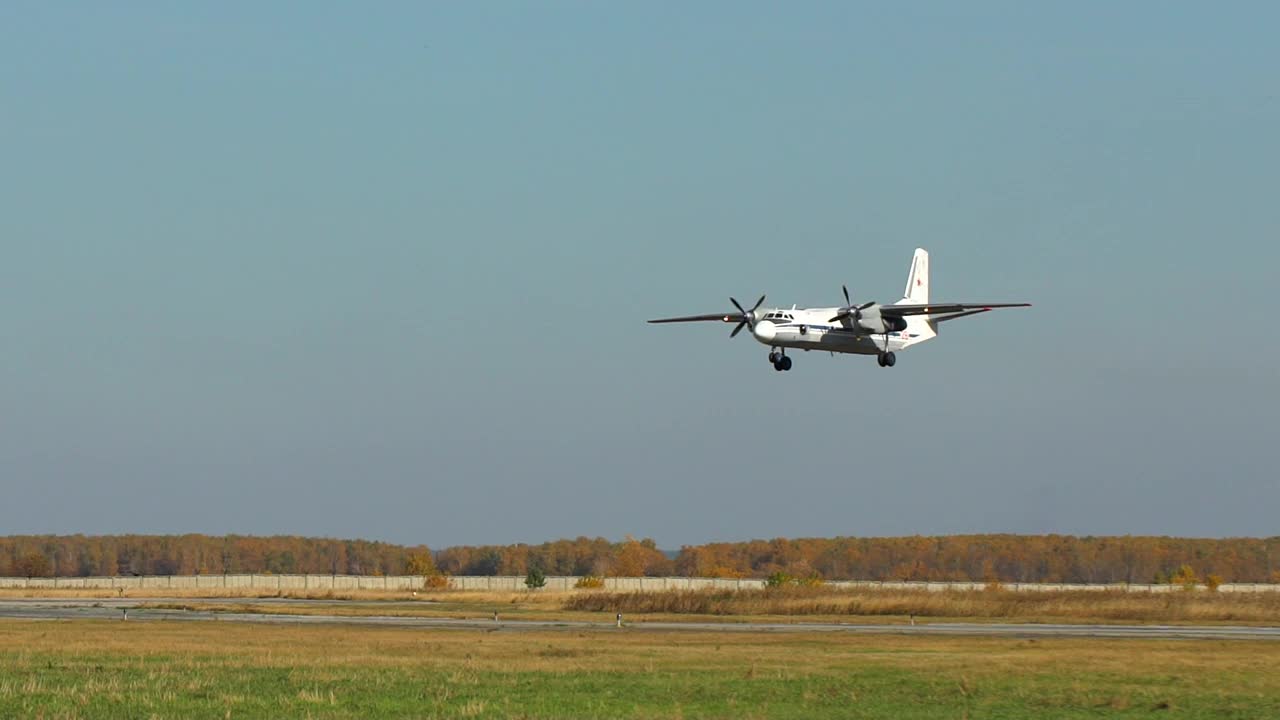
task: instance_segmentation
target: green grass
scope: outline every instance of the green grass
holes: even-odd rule
[[[1080,718],[1113,717],[1280,718],[1280,643],[1238,641],[1062,640],[875,636],[832,634],[761,635],[609,631],[485,632],[332,626],[288,627],[224,623],[74,622],[0,622],[0,717],[87,718],[419,717],[632,718]]]

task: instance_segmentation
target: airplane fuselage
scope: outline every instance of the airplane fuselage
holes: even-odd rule
[[[830,320],[840,308],[778,308],[756,311],[758,319],[752,329],[752,335],[759,342],[770,347],[867,355],[876,355],[889,351],[898,351],[923,339],[920,332],[912,332],[912,328],[899,332],[871,334]]]

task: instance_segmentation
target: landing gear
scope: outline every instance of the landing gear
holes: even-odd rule
[[[892,352],[878,354],[878,364],[882,367],[893,367],[896,363],[896,355]]]
[[[771,350],[769,356],[769,360],[776,371],[789,371],[792,366],[792,359],[786,356],[784,351],[778,350]]]

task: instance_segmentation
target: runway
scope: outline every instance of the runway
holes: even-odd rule
[[[425,617],[314,615],[278,613],[224,612],[147,607],[141,605],[215,603],[220,605],[237,604],[233,601],[184,598],[149,598],[145,600],[105,599],[21,598],[0,600],[0,619],[49,620],[111,620],[125,622],[236,622],[293,625],[341,625],[436,629],[482,630],[507,632],[538,631],[717,632],[776,634],[781,633],[826,633],[975,636],[1027,638],[1053,637],[1239,640],[1280,641],[1280,627],[989,623],[933,623],[921,621],[915,624],[687,622],[625,622],[620,630],[613,620],[598,622],[546,620],[518,620],[483,618],[437,618]],[[253,599],[253,604],[292,605],[341,605],[347,602],[279,599]],[[420,602],[379,604],[424,606]]]

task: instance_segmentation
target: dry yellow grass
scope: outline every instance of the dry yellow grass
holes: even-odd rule
[[[1234,623],[1280,624],[1280,593],[1242,593],[1178,592],[1151,594],[1112,591],[1015,592],[999,590],[965,591],[890,590],[870,589],[848,590],[799,587],[767,590],[634,592],[629,593],[583,592],[565,599],[564,608],[568,610],[638,614],[686,614],[720,616],[748,616],[897,617],[1001,619],[1030,621]]]
[[[496,610],[503,616],[533,619],[597,619],[621,611],[634,620],[678,619],[696,616],[702,619],[729,621],[761,619],[896,621],[912,616],[923,619],[971,619],[1043,622],[1086,622],[1211,624],[1216,623],[1280,625],[1280,593],[1217,593],[1202,591],[1148,594],[1111,591],[1019,592],[1000,590],[934,592],[914,589],[845,589],[795,587],[778,589],[635,592],[605,592],[591,589],[563,591],[416,591],[343,590],[339,591],[272,591],[229,589],[188,590],[157,588],[128,590],[122,597],[146,603],[148,598],[176,598],[184,601],[163,606],[226,612],[454,617],[490,616]],[[95,599],[121,597],[110,590],[0,590],[0,597]],[[313,605],[257,603],[253,600],[278,598],[318,601]]]
[[[1136,648],[1149,668],[1184,669],[1189,665],[1212,671],[1280,668],[1280,643],[1251,641],[1044,639],[850,635],[825,633],[749,634],[739,632],[689,631],[674,635],[606,630],[532,630],[515,633],[459,630],[437,631],[379,627],[317,626],[299,627],[236,623],[124,623],[109,621],[0,621],[0,645],[22,656],[47,653],[74,656],[118,656],[143,661],[152,656],[174,658],[177,665],[198,663],[211,656],[225,656],[224,663],[292,668],[321,667],[332,669],[409,664],[475,670],[554,672],[635,670],[660,658],[664,668],[679,671],[721,665],[728,659],[755,663],[758,672],[820,670],[833,663],[872,659],[898,667],[929,670],[955,669],[958,659],[980,654],[984,660],[970,669],[974,674],[1011,673],[1037,668],[1048,670],[1087,666],[1096,671],[1123,673],[1131,666]]]

